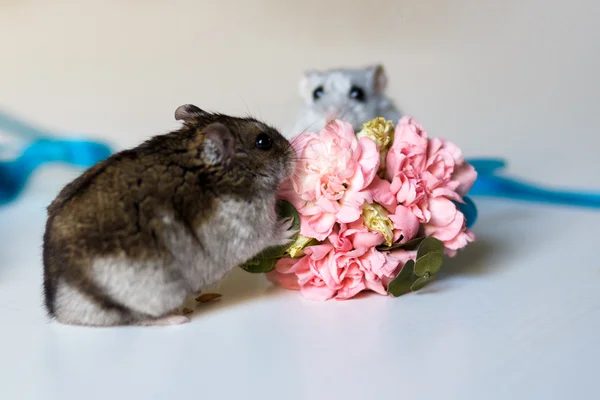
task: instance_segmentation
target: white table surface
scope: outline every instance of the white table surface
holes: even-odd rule
[[[297,82],[304,70],[383,63],[390,79],[388,91],[406,113],[415,116],[433,136],[447,136],[470,156],[504,156],[510,161],[509,173],[539,182],[600,190],[598,151],[600,147],[600,37],[598,0],[545,1],[541,0],[378,0],[366,2],[285,0],[177,1],[118,1],[31,0],[0,2],[0,110],[58,134],[82,134],[127,147],[176,126],[172,112],[187,101],[211,110],[238,115],[248,112],[281,126],[295,116]],[[45,207],[76,172],[50,166],[38,172],[19,201],[0,208],[0,400],[143,399],[275,399],[346,400],[380,398],[399,400],[426,399],[495,400],[600,399],[600,281],[599,240],[600,212],[476,198],[481,215],[475,229],[480,240],[444,266],[438,280],[419,293],[395,299],[373,296],[349,301],[318,303],[305,300],[297,293],[274,288],[262,277],[236,271],[218,288],[224,298],[202,308],[190,324],[180,327],[97,329],[63,326],[46,320],[42,304],[41,238],[45,221]]]
[[[272,287],[263,277],[235,270],[221,285],[222,300],[203,306],[188,325],[172,327],[85,328],[60,325],[45,318],[41,293],[41,237],[45,220],[45,206],[74,173],[50,167],[36,175],[22,199],[0,210],[0,399],[230,399],[356,399],[379,398],[416,399],[599,399],[600,389],[597,378],[600,367],[600,263],[597,259],[599,212],[476,198],[481,213],[475,229],[479,240],[454,259],[447,261],[440,278],[421,292],[394,299],[374,295],[348,301],[311,302],[296,293]]]

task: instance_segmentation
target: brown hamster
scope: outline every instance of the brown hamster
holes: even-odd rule
[[[206,112],[192,105],[183,105],[176,110],[175,118],[184,122],[182,129],[154,137],[137,147],[117,153],[92,167],[64,188],[48,208],[48,217],[43,243],[44,283],[45,305],[49,315],[61,323],[92,326],[136,325],[167,325],[187,322],[188,318],[175,312],[187,297],[220,280],[230,271],[271,245],[288,243],[295,233],[290,231],[291,221],[278,219],[276,212],[276,193],[281,182],[292,174],[295,157],[291,144],[276,130],[253,118],[239,118]]]

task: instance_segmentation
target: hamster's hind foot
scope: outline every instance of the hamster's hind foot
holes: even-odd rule
[[[177,325],[181,325],[190,322],[190,318],[183,315],[177,314],[171,314],[173,315],[168,315],[160,318],[144,320],[138,323],[138,325],[145,326],[160,326]]]

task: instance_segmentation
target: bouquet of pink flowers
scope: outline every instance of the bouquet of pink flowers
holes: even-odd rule
[[[355,132],[350,124],[339,120],[329,124],[319,133],[302,133],[291,141],[298,155],[296,174],[281,188],[281,214],[295,217],[295,226],[299,231],[293,243],[286,247],[270,249],[241,267],[251,272],[265,272],[270,280],[288,289],[299,290],[304,297],[314,300],[347,299],[367,290],[384,295],[398,296],[421,288],[434,277],[441,267],[444,254],[452,256],[476,238],[466,225],[466,220],[460,206],[477,176],[473,167],[465,161],[459,148],[447,140],[429,137],[421,125],[409,117],[403,117],[396,126],[383,118],[377,118],[365,124],[360,132]]]

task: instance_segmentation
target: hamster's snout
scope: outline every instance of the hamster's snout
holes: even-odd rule
[[[329,123],[336,120],[340,118],[340,114],[338,110],[328,110],[325,114],[325,118],[327,123]]]

